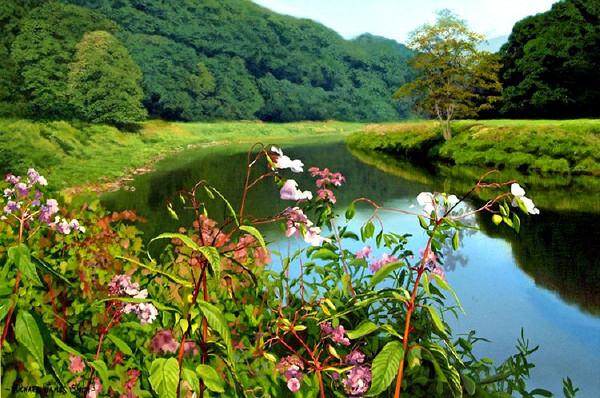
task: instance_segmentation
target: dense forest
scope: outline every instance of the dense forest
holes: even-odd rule
[[[329,119],[363,121],[397,120],[409,116],[409,100],[393,100],[392,93],[416,76],[410,65],[413,52],[395,41],[367,34],[348,40],[314,21],[276,14],[247,0],[117,0],[3,0],[0,4],[0,115],[56,119],[78,119],[96,123],[123,125],[150,117],[182,121],[259,119],[267,121],[320,120]],[[507,43],[501,48],[503,99],[497,108],[481,116],[536,117],[593,117],[599,115],[600,87],[600,0],[561,0],[550,11],[526,18],[515,25]]]
[[[411,76],[407,61],[411,54],[409,49],[391,40],[365,34],[348,42],[332,30],[312,21],[279,15],[246,0],[185,0],[174,2],[159,0],[74,0],[54,1],[32,0],[6,0],[0,5],[1,39],[0,109],[5,113],[51,118],[77,117],[91,121],[109,121],[113,118],[124,118],[125,122],[143,116],[130,97],[113,99],[112,104],[98,104],[103,94],[131,93],[134,100],[143,89],[143,104],[150,116],[173,120],[236,119],[260,119],[274,121],[337,119],[342,120],[390,120],[405,116],[407,107],[391,98],[391,94]],[[102,109],[132,106],[124,115],[113,115],[99,119],[82,104]],[[108,41],[120,49],[112,52],[80,48],[92,45]],[[90,79],[99,79],[94,93],[88,93]],[[88,71],[85,65],[104,64]],[[118,78],[107,77],[114,72]]]
[[[505,115],[515,117],[548,117],[552,118],[567,117],[600,117],[600,75],[598,71],[600,67],[600,0],[564,0],[554,4],[550,11],[525,18],[515,25],[507,43],[501,49],[503,69],[501,73],[504,89],[501,112]]]

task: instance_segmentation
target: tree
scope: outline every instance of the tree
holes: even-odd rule
[[[69,65],[68,88],[71,103],[79,116],[88,121],[95,123],[104,123],[122,126],[132,125],[146,118],[146,111],[142,105],[143,93],[141,86],[142,73],[125,48],[113,35],[103,30],[86,33],[77,47],[74,61]]]
[[[33,116],[52,118],[70,117],[72,113],[67,95],[67,83],[68,67],[73,58],[76,46],[86,32],[98,30],[115,31],[117,25],[88,9],[52,1],[25,13],[26,15],[18,26],[18,34],[12,43],[11,56],[20,75],[20,88],[28,107],[27,112]]]
[[[412,33],[408,45],[418,53],[410,62],[419,74],[415,80],[404,85],[393,95],[397,98],[404,97],[413,97],[418,112],[437,117],[442,128],[444,139],[448,140],[452,138],[450,122],[456,118],[477,116],[479,111],[491,108],[492,104],[498,100],[501,86],[498,80],[499,63],[496,56],[488,52],[478,50],[478,46],[485,40],[483,36],[468,29],[466,23],[448,10],[439,11],[437,20],[434,25],[425,24]]]
[[[504,91],[501,111],[506,115],[520,117],[599,117],[600,111],[598,104],[600,97],[600,50],[600,1],[578,0],[565,0],[557,3],[547,12],[528,17],[516,23],[507,42],[500,51],[503,65],[501,75]]]

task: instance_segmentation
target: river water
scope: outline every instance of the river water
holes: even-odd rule
[[[568,186],[558,184],[545,190],[535,190],[531,195],[541,209],[541,215],[522,218],[521,234],[491,224],[489,215],[476,218],[478,230],[463,234],[460,250],[447,257],[445,262],[446,276],[460,298],[466,313],[457,319],[446,316],[455,333],[476,330],[478,335],[489,339],[491,343],[480,343],[475,350],[478,354],[499,361],[516,352],[514,347],[522,329],[532,346],[539,345],[539,350],[531,357],[536,366],[532,371],[529,387],[547,388],[562,397],[562,378],[569,376],[581,390],[577,397],[600,398],[600,262],[598,254],[600,238],[599,194],[571,192]],[[180,212],[180,221],[171,220],[164,206],[177,190],[191,187],[198,179],[206,180],[235,202],[243,182],[247,146],[232,145],[184,152],[157,164],[155,172],[139,176],[125,189],[104,196],[103,200],[111,210],[133,209],[149,220],[140,226],[147,240],[162,232],[175,231],[179,225],[189,225],[192,217]],[[360,161],[341,143],[312,143],[283,145],[292,158],[301,158],[307,166],[328,167],[347,176],[347,184],[339,191],[338,202],[341,206],[360,196],[366,196],[388,207],[414,210],[416,195],[422,191],[443,191],[459,195],[466,192],[465,182],[446,177],[442,178],[433,171],[419,169],[415,166],[387,161],[373,162],[363,156]],[[266,183],[256,187],[250,197],[249,213],[258,216],[273,214],[284,207],[273,184]],[[385,218],[385,230],[412,234],[410,249],[417,253],[427,240],[414,217],[390,215]],[[286,240],[277,227],[265,230],[267,238],[283,250],[300,243]],[[355,222],[357,226],[371,214],[369,209],[359,208]],[[311,180],[305,176],[297,179],[301,187],[310,188]],[[270,266],[279,267],[276,261]]]

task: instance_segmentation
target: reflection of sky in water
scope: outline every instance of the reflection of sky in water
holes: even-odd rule
[[[450,253],[445,265],[447,278],[459,296],[466,311],[458,320],[449,315],[447,320],[456,332],[467,332],[473,329],[493,342],[476,345],[478,354],[500,360],[515,352],[515,344],[522,326],[532,345],[542,346],[532,357],[537,366],[532,372],[530,387],[548,388],[560,396],[562,377],[570,376],[582,390],[578,397],[600,397],[600,318],[583,312],[574,304],[568,304],[558,294],[537,285],[531,275],[546,286],[557,287],[563,296],[580,304],[587,301],[594,309],[599,283],[597,253],[593,250],[594,236],[598,235],[595,222],[600,220],[596,215],[550,212],[542,210],[543,214],[528,221],[523,219],[521,234],[493,238],[503,230],[487,224],[485,233],[467,231],[462,235],[460,251]],[[209,151],[179,154],[176,161],[166,160],[158,164],[156,173],[135,177],[136,193],[120,191],[105,199],[110,209],[135,209],[151,221],[140,226],[148,239],[162,232],[176,230],[179,225],[188,225],[192,219],[181,211],[179,222],[170,219],[164,207],[166,200],[175,190],[190,186],[199,179],[207,179],[234,201],[241,189],[234,182],[242,182],[245,153],[215,147]],[[301,158],[307,166],[315,164],[344,172],[349,182],[336,194],[341,209],[359,195],[365,195],[389,207],[414,210],[415,198],[420,191],[433,189],[426,184],[410,182],[365,165],[350,155],[343,144],[285,148],[291,158]],[[386,213],[384,218],[387,231],[412,234],[408,248],[417,254],[425,244],[426,238],[415,217]],[[276,189],[266,183],[251,194],[251,213],[257,215],[273,214],[289,204],[278,200]],[[267,239],[274,240],[274,247],[283,254],[305,245],[296,239],[286,239],[278,226],[270,226],[265,230]],[[360,207],[351,226],[355,231],[372,213],[365,207]],[[294,176],[302,189],[309,189],[314,182],[306,173]],[[354,251],[362,249],[363,243],[346,240],[343,247]],[[298,275],[299,264],[291,265],[290,275]],[[375,256],[380,257],[384,250],[375,250]],[[547,256],[553,256],[554,262],[548,262]],[[276,260],[272,267],[278,268]]]
[[[562,390],[562,378],[569,376],[582,390],[577,397],[600,397],[600,319],[581,312],[576,306],[565,303],[556,294],[536,285],[532,278],[516,267],[510,243],[502,239],[490,237],[479,231],[473,232],[469,230],[462,235],[461,248],[446,259],[446,277],[460,298],[466,313],[457,319],[450,314],[445,317],[455,333],[465,333],[475,329],[479,336],[489,339],[491,343],[482,342],[475,346],[477,355],[491,357],[497,362],[516,352],[515,346],[522,327],[531,346],[540,345],[540,349],[531,357],[536,366],[531,373],[530,388],[540,387],[552,390],[555,394],[560,395]],[[387,230],[412,234],[407,248],[417,255],[424,246],[427,238],[415,217],[390,213],[381,213]],[[286,239],[279,228],[272,227],[266,232],[268,237],[282,254],[304,247],[304,243],[298,239]],[[384,206],[412,211],[417,211],[413,197],[388,200]],[[351,223],[351,229],[358,233],[360,227],[373,213],[364,206],[358,209],[356,216]],[[363,243],[348,240],[344,242],[344,249],[356,251],[363,247]],[[373,240],[374,258],[378,258],[386,251],[382,248],[376,249]],[[295,276],[299,275],[299,264],[290,266],[290,275]],[[275,257],[273,267],[278,270],[280,266]]]

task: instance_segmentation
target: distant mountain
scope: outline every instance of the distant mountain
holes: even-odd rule
[[[175,120],[234,119],[259,119],[276,121],[337,119],[342,120],[395,120],[407,115],[405,106],[392,99],[392,93],[412,76],[407,64],[412,52],[400,43],[367,34],[348,41],[329,28],[310,20],[281,15],[259,6],[248,0],[62,0],[58,1],[34,0],[2,0],[0,20],[9,19],[10,35],[0,29],[0,71],[5,67],[13,75],[3,78],[0,72],[0,91],[3,84],[12,85],[5,89],[7,93],[21,92],[25,113],[36,95],[44,95],[43,103],[55,101],[65,104],[63,84],[77,44],[86,32],[93,30],[109,30],[122,42],[141,69],[143,76],[144,104],[151,116]],[[32,63],[26,54],[50,51],[52,62],[42,58]],[[63,117],[70,114],[68,108],[61,106],[63,114],[28,111],[42,117]],[[47,83],[57,88],[53,93],[43,89],[39,76],[48,76]],[[11,58],[14,41],[19,43],[19,59],[15,64]],[[33,79],[39,90],[30,89]],[[29,71],[25,74],[21,73],[23,66]]]
[[[508,35],[502,35],[504,36],[499,36],[487,39],[485,43],[480,46],[480,50],[483,50],[488,51],[494,53],[498,52],[502,46],[503,45],[508,41]]]

